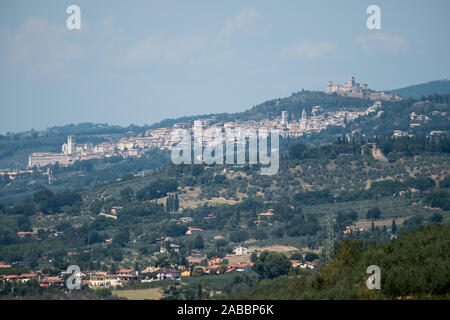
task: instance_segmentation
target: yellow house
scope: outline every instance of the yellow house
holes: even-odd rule
[[[190,271],[188,270],[184,271],[181,273],[182,278],[183,277],[190,277]]]
[[[114,278],[95,278],[90,280],[89,281],[89,286],[90,288],[107,287],[115,287],[121,284],[119,280]]]

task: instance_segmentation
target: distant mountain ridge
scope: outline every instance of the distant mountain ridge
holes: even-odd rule
[[[450,80],[444,79],[442,80],[437,80],[425,83],[418,84],[409,86],[402,88],[391,90],[390,92],[397,94],[404,99],[412,98],[413,99],[419,99],[423,96],[427,96],[435,94],[442,95],[450,94]]]

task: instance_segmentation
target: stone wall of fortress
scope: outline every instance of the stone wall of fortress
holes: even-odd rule
[[[365,98],[373,100],[398,101],[403,100],[398,95],[387,93],[383,91],[379,92],[373,91],[368,88],[367,84],[360,84],[355,82],[354,77],[349,77],[348,81],[343,84],[333,84],[330,80],[325,91],[325,92],[329,94],[336,93],[340,95],[359,98]]]

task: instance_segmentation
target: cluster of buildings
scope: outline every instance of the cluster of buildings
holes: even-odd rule
[[[353,226],[349,225],[350,226],[346,226],[344,230],[341,232],[345,235],[349,235],[355,233],[361,232],[365,230],[362,228],[357,228]]]
[[[76,161],[95,159],[107,158],[115,156],[130,157],[139,157],[148,151],[155,148],[164,149],[170,147],[170,141],[167,140],[171,132],[172,128],[153,129],[153,135],[149,136],[125,137],[116,142],[112,140],[95,145],[91,143],[80,144],[76,144],[73,136],[68,136],[67,143],[63,144],[61,153],[47,152],[40,152],[32,153],[28,159],[28,170],[35,167],[39,168],[58,163],[62,166],[67,166],[72,164]]]
[[[18,282],[25,283],[31,280],[36,280],[42,288],[43,287],[48,287],[51,285],[58,287],[64,287],[64,282],[61,276],[52,276],[42,275],[38,273],[24,273],[26,274],[14,275],[1,275],[0,277],[3,281],[14,282]]]
[[[215,274],[229,272],[246,272],[251,270],[253,263],[243,264],[230,264],[232,265],[223,264],[223,259],[219,258],[213,258],[208,260],[208,266],[196,265],[191,267],[176,265],[169,268],[149,267],[141,271],[130,269],[121,269],[114,273],[96,270],[90,270],[76,273],[75,276],[80,278],[82,285],[86,285],[91,288],[110,287],[116,287],[132,281],[151,282],[165,279],[178,280],[182,277],[191,277],[195,271],[205,274]],[[19,282],[24,283],[31,280],[36,280],[41,287],[48,287],[51,285],[62,288],[66,286],[64,279],[71,274],[64,272],[57,276],[50,276],[37,272],[15,275],[1,275],[0,280],[12,282]],[[0,267],[9,268],[12,267],[0,261]]]
[[[431,120],[430,116],[428,116],[424,114],[418,114],[414,112],[411,112],[409,116],[410,120],[410,127],[411,129],[420,127],[424,124]],[[399,137],[406,137],[406,136],[410,137],[414,136],[413,134],[409,133],[406,131],[398,130],[394,130],[394,132],[392,136],[396,138]],[[444,131],[434,130],[431,130],[427,135],[427,137],[442,136],[448,134]],[[448,117],[446,112],[436,111],[436,110],[432,112],[433,117],[434,116],[438,116],[445,117],[450,121],[450,117]]]
[[[98,159],[102,158],[105,154],[98,151],[97,148],[88,143],[84,144],[77,145],[75,142],[74,137],[70,135],[67,139],[67,143],[62,144],[62,153],[48,152],[40,152],[32,153],[29,157],[27,166],[29,170],[35,167],[40,168],[48,165],[52,165],[58,163],[62,166],[67,166],[72,164],[76,161],[88,160],[97,158]]]
[[[91,143],[76,144],[73,136],[68,136],[67,142],[62,147],[61,153],[37,152],[30,155],[28,161],[28,169],[50,165],[58,163],[63,166],[68,166],[78,160],[85,160],[116,156],[129,157],[140,157],[153,148],[172,150],[173,146],[180,142],[180,138],[172,135],[175,129],[188,129],[195,140],[199,132],[204,132],[209,129],[214,129],[224,133],[229,129],[234,131],[239,142],[239,135],[245,134],[250,130],[264,130],[268,132],[272,130],[278,130],[282,136],[296,138],[308,133],[319,132],[330,126],[344,126],[347,122],[376,111],[381,105],[381,101],[397,101],[402,100],[398,95],[383,91],[379,92],[369,89],[367,84],[356,83],[354,77],[350,76],[345,84],[333,84],[330,80],[325,91],[328,95],[334,93],[345,96],[371,99],[375,101],[373,106],[364,111],[356,112],[343,110],[334,112],[321,112],[321,106],[313,107],[310,116],[303,111],[300,119],[290,119],[287,110],[281,111],[281,116],[274,120],[265,119],[260,121],[228,122],[218,122],[215,117],[194,121],[193,126],[191,122],[177,123],[170,127],[150,129],[136,136],[127,136],[117,141],[110,139],[105,142],[95,145]],[[420,121],[427,121],[428,116],[411,114],[411,127],[420,126]],[[212,145],[218,141],[212,137],[202,136],[203,145]],[[397,136],[404,133],[397,132]]]
[[[396,100],[401,99],[395,95],[383,92],[374,92],[368,89],[366,85],[355,84],[354,77],[350,77],[347,84],[339,85],[333,85],[330,81],[326,93],[335,93],[351,96],[369,97],[375,101],[374,105],[364,111],[358,112],[351,111],[321,112],[321,106],[314,106],[309,117],[304,109],[300,119],[289,119],[289,113],[285,110],[281,111],[281,116],[274,120],[264,119],[259,121],[229,122],[218,122],[215,118],[195,120],[192,127],[190,123],[177,123],[170,127],[150,129],[138,135],[124,137],[118,141],[111,140],[95,145],[91,143],[77,144],[73,136],[68,136],[67,143],[63,144],[61,153],[38,152],[30,155],[28,161],[28,169],[50,165],[58,163],[63,166],[68,166],[77,161],[116,156],[129,157],[139,157],[154,148],[171,150],[175,145],[180,143],[181,137],[171,134],[178,129],[188,129],[194,141],[200,138],[204,146],[218,143],[216,137],[202,134],[207,131],[225,133],[234,131],[234,136],[225,135],[225,139],[233,139],[233,143],[245,143],[240,136],[245,135],[250,131],[261,130],[268,132],[278,130],[281,136],[296,138],[308,133],[319,132],[330,126],[344,126],[348,122],[375,111],[381,106],[381,100]]]
[[[141,135],[125,137],[117,141],[109,141],[94,145],[90,143],[76,144],[73,136],[68,136],[67,143],[63,144],[61,153],[38,152],[30,155],[28,161],[28,169],[44,167],[58,163],[63,166],[68,166],[77,161],[106,158],[115,156],[130,157],[140,157],[151,149],[170,150],[176,145],[180,143],[180,137],[172,134],[176,129],[188,129],[192,134],[193,140],[201,138],[203,146],[218,144],[216,136],[203,135],[199,138],[198,134],[210,131],[225,133],[229,130],[235,133],[229,137],[225,134],[225,141],[231,137],[235,144],[246,142],[240,136],[245,135],[250,131],[263,130],[267,132],[277,130],[283,138],[297,138],[303,135],[323,131],[329,126],[338,126],[345,127],[346,123],[375,112],[379,118],[383,111],[380,111],[381,105],[381,100],[390,100],[385,98],[391,94],[381,93],[381,97],[371,94],[371,98],[379,97],[374,104],[363,111],[350,111],[344,110],[329,112],[321,112],[321,106],[313,107],[309,116],[304,109],[299,119],[290,119],[289,114],[286,110],[281,111],[281,116],[273,120],[266,119],[258,121],[232,122],[217,122],[215,118],[195,120],[192,128],[189,123],[177,123],[172,127],[145,130]],[[352,76],[348,84],[332,86],[327,89],[327,93],[340,92],[350,96],[353,91],[364,90],[365,86],[355,84]],[[422,123],[431,120],[429,116],[411,112],[410,117],[410,128],[419,127]],[[8,175],[13,180],[15,175],[33,172],[29,170],[20,172],[16,171],[0,171],[0,175]],[[406,136],[406,132],[397,130],[394,134],[395,137]],[[442,116],[446,116],[445,112],[434,111],[433,115],[437,113]],[[349,90],[349,88],[359,88]]]
[[[116,287],[132,281],[150,282],[165,279],[178,280],[182,277],[188,277],[203,274],[219,274],[233,272],[246,272],[251,270],[253,266],[252,262],[248,263],[244,262],[229,264],[222,258],[218,257],[207,259],[202,250],[196,249],[192,249],[186,265],[172,265],[169,267],[148,267],[141,271],[128,268],[121,269],[116,272],[111,272],[95,270],[80,272],[74,275],[81,279],[81,283],[91,288],[110,287]],[[1,280],[13,282],[26,282],[32,280],[38,281],[40,286],[45,287],[52,285],[58,287],[65,287],[65,283],[64,279],[71,274],[63,271],[57,276],[48,276],[39,272],[13,275],[6,275],[0,276]],[[292,266],[304,269],[313,269],[319,261],[305,262],[297,260],[291,260]],[[166,253],[165,242],[170,242],[174,239],[168,237],[163,237],[156,239],[161,245],[160,254]],[[233,251],[234,255],[239,256],[248,255],[248,249],[239,244]],[[170,243],[170,250],[178,251],[180,246]],[[0,261],[0,269],[5,268],[10,268],[12,266]],[[269,211],[261,214],[271,215],[274,211]]]
[[[369,89],[367,84],[360,84],[355,82],[355,78],[352,76],[350,76],[346,83],[340,84],[333,84],[332,81],[329,81],[325,92],[329,94],[335,93],[340,95],[359,98],[369,99],[374,100],[397,101],[402,100],[401,97],[395,94],[386,92],[385,91],[377,92]]]
[[[292,266],[297,268],[304,269],[313,269],[317,266],[318,262],[318,259],[317,259],[313,261],[308,261],[304,262],[299,260],[290,260],[290,261],[292,264]]]
[[[93,289],[104,287],[117,287],[132,281],[149,282],[157,281],[165,279],[174,280],[179,280],[183,277],[190,277],[196,274],[214,274],[236,272],[247,272],[251,270],[254,264],[252,263],[224,264],[224,259],[216,257],[208,260],[208,265],[199,265],[197,261],[192,261],[193,266],[190,267],[178,265],[172,266],[168,268],[149,267],[141,271],[131,269],[121,269],[114,273],[96,270],[90,270],[76,273],[75,276],[81,278],[81,285],[86,285]],[[43,287],[48,287],[51,285],[63,288],[65,287],[65,278],[69,275],[66,271],[57,276],[49,276],[38,273],[31,273],[16,275],[4,275],[0,276],[3,281],[18,282],[24,283],[31,280],[36,280]],[[318,260],[310,262],[303,262],[299,260],[291,260],[292,266],[304,269],[314,269],[318,262]]]
[[[276,127],[274,128],[279,129],[281,137],[287,137],[296,138],[308,134],[324,130],[329,126],[336,126],[345,127],[346,123],[354,120],[362,116],[365,116],[374,112],[382,113],[378,110],[381,108],[381,101],[375,101],[374,104],[363,111],[349,111],[345,110],[330,112],[320,112],[321,106],[313,106],[311,114],[308,118],[305,110],[303,110],[301,118],[297,120],[288,121],[288,115],[287,111],[282,111],[281,118],[279,118]]]
[[[27,174],[32,174],[33,172],[32,170],[28,170],[10,169],[0,169],[0,181],[5,178],[9,180],[6,181],[10,181],[16,179],[16,177],[18,177]]]

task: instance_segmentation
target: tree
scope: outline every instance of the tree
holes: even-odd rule
[[[392,234],[396,234],[397,230],[397,226],[394,218],[392,221],[392,223],[391,230]]]
[[[215,241],[215,245],[218,251],[219,250],[221,249],[219,248],[222,248],[228,245],[228,242],[224,239],[218,239]]]
[[[171,200],[172,195],[168,195],[166,199],[166,212],[170,213],[172,210],[171,211],[172,207],[171,209],[172,200],[171,202],[172,198]]]
[[[290,260],[296,260],[303,261],[303,256],[300,252],[296,251],[298,252],[294,252],[292,255],[291,253]]]
[[[217,184],[223,184],[226,180],[226,176],[224,175],[216,175],[214,178],[214,183]]]
[[[156,261],[155,262],[155,266],[162,268],[166,268],[170,267],[171,263],[171,262],[168,256],[166,255],[159,255]]]
[[[260,229],[256,229],[253,233],[254,238],[258,240],[262,240],[267,239],[267,233]]]
[[[374,207],[374,208],[369,209],[367,213],[367,219],[377,220],[378,219],[381,217],[381,211],[378,207]]]
[[[118,270],[116,265],[113,263],[110,268],[110,273],[112,274],[116,274]]]
[[[174,211],[177,212],[178,212],[179,208],[179,200],[178,193],[175,194],[174,205]]]
[[[245,241],[248,240],[249,236],[247,231],[243,230],[239,230],[239,231],[232,232],[230,235],[230,240],[233,242],[240,243]]]
[[[204,272],[202,268],[194,268],[194,269],[191,274],[194,277],[200,276],[204,275]]]
[[[433,214],[430,219],[432,221],[430,222],[437,223],[442,223],[443,219],[443,218],[442,214],[438,213],[433,213]]]
[[[43,189],[33,194],[33,200],[38,203],[42,203],[49,200],[54,196],[53,192],[47,189]]]
[[[285,275],[289,273],[291,267],[291,263],[285,255],[281,253],[272,252],[267,250],[262,252],[257,260],[254,265],[253,269],[263,278],[273,279],[280,276]]]
[[[136,197],[140,200],[151,200],[159,198],[164,197],[170,192],[174,192],[177,190],[178,184],[176,180],[171,178],[159,178],[152,183],[137,192]]]
[[[118,234],[113,238],[113,243],[117,244],[121,246],[123,246],[129,241],[130,237],[130,233],[128,230],[124,230]]]
[[[420,227],[416,232],[405,232],[397,239],[386,244],[380,245],[368,251],[362,264],[364,267],[375,263],[379,266],[384,274],[381,279],[381,289],[384,295],[389,298],[393,298],[411,296],[414,298],[418,298],[422,297],[433,298],[433,295],[444,297],[449,294],[450,280],[449,256],[445,253],[449,252],[450,226],[441,224],[428,224],[430,225]],[[419,260],[418,257],[424,257]]]
[[[130,187],[126,187],[120,191],[121,198],[125,201],[129,201],[133,199],[134,195],[134,191]]]
[[[197,234],[194,239],[193,243],[193,247],[196,249],[203,249],[204,247],[204,242],[203,237],[199,234]]]
[[[316,254],[312,252],[307,252],[309,253],[306,253],[305,257],[305,261],[309,262],[313,261],[320,258],[319,257],[317,254]]]

